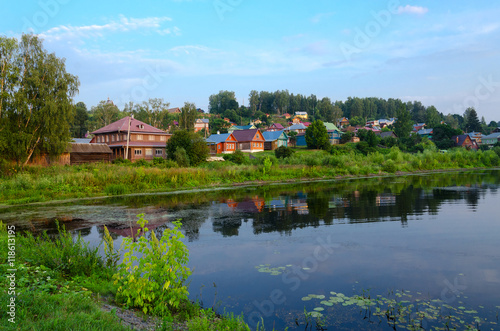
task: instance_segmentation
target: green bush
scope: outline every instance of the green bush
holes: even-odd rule
[[[131,164],[131,161],[128,159],[124,159],[120,157],[117,158],[111,162],[114,164],[120,164],[127,165]]]
[[[175,162],[177,163],[179,167],[188,167],[190,164],[190,160],[188,155],[185,149],[181,147],[180,147],[176,149],[173,155],[174,157]]]
[[[188,299],[188,292],[185,283],[191,272],[187,266],[189,253],[187,247],[181,240],[184,236],[180,230],[181,222],[174,222],[174,229],[166,229],[159,241],[154,232],[150,232],[150,241],[146,237],[149,231],[146,226],[147,222],[141,213],[138,223],[141,227],[136,234],[141,237],[135,241],[131,238],[124,238],[124,248],[126,252],[123,261],[118,267],[118,273],[114,275],[115,281],[119,286],[117,293],[117,299],[125,299],[127,306],[140,308],[145,313],[151,313],[163,316],[168,315],[171,309],[177,308],[180,304]]]
[[[281,146],[275,150],[275,154],[276,158],[287,158],[292,156],[295,152],[294,150],[289,147]]]
[[[136,161],[133,164],[133,166],[138,167],[150,167],[151,165],[151,163],[144,159],[140,159]]]
[[[237,150],[233,152],[235,153],[229,154],[224,154],[223,156],[224,160],[233,162],[234,163],[240,165],[250,163],[247,161],[249,161],[248,157],[240,150]]]
[[[128,193],[128,189],[126,185],[122,184],[110,184],[105,187],[104,192],[107,195],[122,195]]]

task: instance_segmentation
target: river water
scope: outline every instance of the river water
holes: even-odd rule
[[[193,270],[189,287],[191,299],[200,301],[204,306],[244,315],[247,322],[252,328],[263,321],[267,329],[312,330],[324,328],[330,330],[373,330],[453,328],[462,329],[473,327],[483,330],[499,330],[500,292],[500,197],[500,170],[492,170],[343,180],[287,185],[273,185],[191,193],[144,195],[80,201],[71,203],[36,205],[0,209],[0,219],[23,230],[56,232],[55,218],[64,223],[67,229],[80,232],[84,239],[97,246],[101,241],[104,223],[108,226],[118,248],[123,238],[135,231],[136,215],[143,213],[153,229],[159,234],[175,220],[182,219],[185,242],[190,252],[189,267]]]

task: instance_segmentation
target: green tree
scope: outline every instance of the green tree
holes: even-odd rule
[[[316,120],[306,129],[305,136],[306,143],[309,149],[322,149],[326,150],[330,145],[328,133],[326,128],[324,124],[321,120]]]
[[[70,128],[72,137],[79,138],[83,138],[88,130],[87,123],[89,116],[86,105],[82,102],[77,102],[75,109],[75,115],[72,123]]]
[[[209,150],[204,139],[197,134],[196,133],[181,129],[174,132],[173,134],[167,142],[166,146],[167,158],[175,161],[179,153],[176,153],[178,149],[183,148],[188,156],[189,164],[192,166],[196,166],[205,161],[209,154]]]
[[[181,108],[181,112],[179,118],[179,128],[184,130],[193,131],[195,122],[198,116],[198,113],[196,107],[194,103],[185,102],[184,106]]]
[[[365,121],[364,119],[358,116],[354,116],[349,120],[349,124],[356,127],[359,126],[364,126],[366,122]]]
[[[147,120],[143,121],[157,128],[166,129],[165,123],[167,124],[169,115],[168,110],[170,103],[166,102],[161,98],[151,98],[146,102],[145,100],[142,104],[142,108],[146,111]]]
[[[469,132],[480,131],[482,127],[475,109],[471,107],[468,107],[464,113],[465,129],[466,132]]]
[[[73,97],[78,93],[79,82],[77,77],[66,72],[65,61],[59,58],[53,53],[48,53],[43,47],[42,40],[33,34],[23,34],[20,39],[0,37],[0,142],[0,156],[14,160],[19,164],[26,165],[33,155],[44,152],[53,155],[62,154],[70,140],[70,125],[73,121],[74,111]]]
[[[214,114],[223,114],[226,110],[231,109],[235,110],[239,108],[238,102],[236,101],[235,92],[231,91],[223,91],[221,90],[218,94],[214,94],[209,97],[209,113]]]
[[[340,141],[341,144],[344,144],[350,142],[353,137],[354,137],[354,133],[349,131],[342,133],[342,135]]]
[[[121,113],[117,106],[114,105],[112,101],[108,99],[107,101],[101,100],[98,105],[91,108],[91,113],[89,121],[89,130],[94,131],[100,128],[108,125],[116,121],[120,118]]]
[[[433,105],[429,107],[428,106],[425,112],[425,121],[427,128],[433,128],[441,123],[442,119],[442,116]]]
[[[402,104],[397,111],[396,115],[397,119],[395,123],[394,124],[394,131],[397,137],[401,139],[404,138],[408,138],[413,128],[413,123],[411,118],[411,114],[410,112],[406,110],[406,108],[404,104]]]
[[[249,95],[249,107],[251,111],[251,115],[256,114],[254,113],[258,110],[260,110],[260,103],[259,94],[256,90],[252,90]]]
[[[435,144],[438,149],[448,149],[455,146],[451,139],[451,137],[462,134],[462,131],[459,129],[455,129],[449,125],[445,124],[441,124],[433,127],[433,134],[432,138]]]

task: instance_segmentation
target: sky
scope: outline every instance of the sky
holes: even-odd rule
[[[500,121],[500,4],[495,1],[432,1],[428,0],[414,1],[392,0],[387,1],[285,0],[161,0],[84,1],[70,0],[10,1],[3,0],[0,16],[0,36],[19,38],[22,33],[36,33],[43,39],[46,50],[66,59],[66,71],[79,77],[80,87],[74,102],[83,101],[88,109],[109,98],[121,108],[130,101],[140,103],[151,98],[162,98],[173,107],[182,107],[185,102],[191,102],[208,112],[208,97],[222,90],[234,91],[240,104],[248,105],[248,96],[251,90],[264,91],[288,90],[293,93],[345,101],[349,97],[399,98],[405,101],[419,100],[426,106],[434,105],[443,114],[463,114],[467,107],[474,107],[486,121]]]

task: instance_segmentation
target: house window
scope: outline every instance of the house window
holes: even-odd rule
[[[160,141],[166,141],[166,137],[165,136],[161,136],[160,139]]]
[[[125,134],[123,134],[123,136],[122,140],[126,141],[127,139],[127,135]]]
[[[137,140],[143,140],[143,135],[137,135]]]
[[[109,136],[107,135],[105,136],[106,142],[109,142]]]
[[[135,155],[142,155],[142,150],[140,149],[135,149],[134,152]]]
[[[157,157],[158,156],[162,156],[163,154],[163,150],[161,149],[156,149],[155,153]]]
[[[110,137],[112,137],[112,142],[116,141],[115,140],[115,135],[114,134]]]
[[[149,135],[149,139],[150,141],[154,141],[155,139],[156,138],[152,135]]]
[[[152,156],[153,154],[153,150],[151,149],[146,149],[146,156]]]

